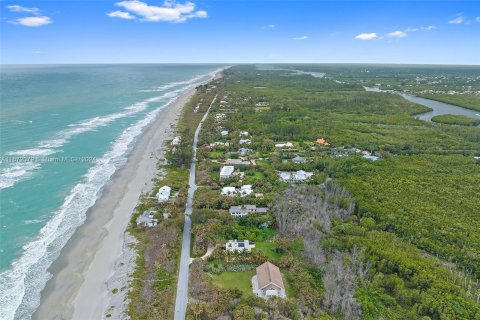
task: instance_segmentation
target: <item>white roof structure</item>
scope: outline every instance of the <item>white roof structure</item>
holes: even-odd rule
[[[162,186],[159,190],[156,195],[156,197],[159,203],[163,203],[168,201],[170,196],[171,190],[172,189],[168,186]]]
[[[223,195],[228,195],[232,196],[236,194],[237,192],[236,188],[234,187],[223,187],[221,193]]]
[[[229,132],[226,130],[224,130],[220,132],[221,136],[225,137],[226,136],[227,136]]]
[[[239,142],[239,144],[251,144],[251,139],[240,139]]]
[[[223,166],[220,171],[220,178],[222,179],[226,179],[231,177],[235,169],[234,166]]]
[[[177,136],[172,140],[171,145],[173,146],[177,146],[181,144],[181,136]]]
[[[281,180],[285,182],[303,182],[309,179],[313,176],[313,172],[307,172],[303,170],[300,170],[296,172],[280,172],[279,175]]]
[[[290,142],[286,142],[288,143],[275,144],[275,147],[278,148],[292,148],[295,146]]]

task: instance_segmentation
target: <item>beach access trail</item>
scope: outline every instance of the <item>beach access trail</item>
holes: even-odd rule
[[[178,277],[177,289],[175,307],[174,320],[184,320],[186,316],[186,312],[188,300],[188,281],[189,275],[190,253],[191,229],[191,223],[190,214],[192,213],[193,197],[197,186],[195,181],[196,171],[196,161],[197,147],[199,134],[201,130],[202,124],[208,116],[212,106],[216,100],[218,95],[216,95],[213,99],[207,111],[201,120],[194,134],[193,146],[193,154],[189,177],[189,184],[188,195],[186,204],[184,228],[183,233],[182,247]]]

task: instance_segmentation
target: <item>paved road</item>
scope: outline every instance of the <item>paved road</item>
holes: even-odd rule
[[[207,117],[213,104],[217,98],[217,94],[212,101],[207,111],[200,122],[194,134],[193,149],[193,157],[190,170],[189,179],[189,186],[185,214],[185,220],[183,234],[181,257],[178,278],[174,318],[176,320],[183,320],[185,319],[188,300],[188,282],[189,274],[190,252],[191,230],[191,222],[190,215],[192,212],[193,197],[197,186],[195,182],[197,154],[198,137],[203,123]]]

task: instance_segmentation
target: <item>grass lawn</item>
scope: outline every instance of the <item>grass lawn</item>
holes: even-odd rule
[[[255,249],[253,250],[258,250],[263,252],[269,259],[272,263],[275,263],[279,261],[282,255],[279,253],[275,252],[276,246],[274,242],[255,242]]]
[[[245,297],[252,294],[251,279],[255,274],[255,270],[249,270],[251,271],[235,272],[223,272],[219,275],[213,277],[212,280],[214,284],[224,288],[233,289],[237,289],[241,291]]]

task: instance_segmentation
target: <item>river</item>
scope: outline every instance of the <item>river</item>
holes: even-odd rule
[[[472,110],[454,105],[441,102],[433,100],[402,93],[397,92],[390,90],[382,90],[376,87],[364,87],[366,91],[377,92],[383,92],[398,93],[408,101],[426,106],[433,110],[425,113],[418,114],[414,116],[415,118],[426,121],[431,121],[431,118],[435,116],[444,114],[463,115],[476,120],[480,119],[480,111]]]

